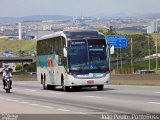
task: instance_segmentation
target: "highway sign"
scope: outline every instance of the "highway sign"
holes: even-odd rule
[[[106,35],[107,43],[113,45],[115,49],[116,48],[126,48],[127,46],[127,41],[126,40],[127,36],[125,35],[108,35],[107,37]]]

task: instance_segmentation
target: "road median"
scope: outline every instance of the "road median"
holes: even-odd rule
[[[12,80],[15,81],[13,80],[18,81],[37,81],[37,75],[13,75]],[[0,78],[1,79],[2,79],[2,75]]]
[[[139,75],[135,74],[129,75],[121,74],[123,75],[111,75],[110,81],[109,84],[114,85],[136,85],[151,86],[160,86],[160,74],[144,75]],[[37,81],[37,75],[13,75],[13,76],[12,80],[19,81]],[[2,79],[1,76],[0,79]]]
[[[160,74],[150,74],[146,75],[148,74],[143,75],[139,75],[135,74],[129,75],[121,74],[123,75],[111,75],[111,77],[110,84],[115,85],[140,85],[155,86],[160,86]]]

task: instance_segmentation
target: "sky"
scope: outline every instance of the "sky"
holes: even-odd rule
[[[88,16],[103,15],[122,14],[137,14],[156,13],[160,13],[160,0],[0,0],[0,17],[18,17],[34,15],[56,15],[83,16]]]

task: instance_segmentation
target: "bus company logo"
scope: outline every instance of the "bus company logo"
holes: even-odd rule
[[[53,67],[53,63],[52,58],[48,58],[47,61],[48,68],[49,67]]]

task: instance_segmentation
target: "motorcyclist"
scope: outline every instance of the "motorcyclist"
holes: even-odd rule
[[[11,71],[8,69],[6,69],[3,73],[2,77],[3,81],[3,89],[5,89],[5,82],[6,84],[5,80],[7,80],[7,78],[11,78],[12,76]],[[10,90],[12,87],[11,88],[12,85],[12,80],[10,79]]]

